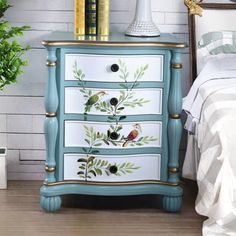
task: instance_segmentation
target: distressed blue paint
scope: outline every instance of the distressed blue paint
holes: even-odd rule
[[[180,53],[183,49],[177,49],[173,47],[135,46],[136,47],[108,46],[47,46],[48,52],[48,60],[52,61],[57,61],[57,67],[49,67],[49,79],[45,96],[45,106],[46,112],[57,112],[57,117],[51,118],[47,118],[45,122],[45,133],[47,149],[47,155],[46,164],[51,167],[56,166],[56,173],[47,173],[46,182],[54,182],[63,181],[63,173],[64,153],[84,154],[82,148],[78,147],[64,147],[64,120],[84,120],[83,114],[64,114],[64,88],[78,86],[77,81],[65,81],[65,54],[70,53],[98,54],[103,55],[163,55],[164,59],[164,82],[140,82],[138,88],[163,88],[163,114],[159,115],[152,114],[148,115],[127,116],[126,122],[139,121],[163,121],[162,134],[162,147],[146,148],[118,149],[100,149],[100,155],[114,155],[161,154],[161,181],[167,181],[173,183],[178,183],[178,174],[168,172],[168,167],[178,167],[178,151],[182,128],[180,120],[169,119],[169,114],[180,114],[181,110],[181,91],[180,70],[171,69],[171,63],[181,63]],[[83,194],[92,195],[115,196],[149,194],[158,194],[163,195],[163,206],[165,210],[172,212],[180,211],[182,199],[182,188],[178,186],[154,184],[145,184],[125,186],[107,186],[103,185],[99,186],[82,184],[64,184],[55,186],[42,186],[41,191],[41,205],[44,210],[52,212],[58,210],[61,204],[61,195],[70,194]],[[93,88],[120,89],[119,83],[109,82],[100,82],[86,82],[86,87]],[[146,39],[123,37],[119,36],[116,41],[128,41],[163,40],[165,39],[169,42],[174,42],[174,37],[165,35],[159,38]],[[103,122],[107,121],[107,116],[99,115],[87,115],[87,121]],[[62,40],[60,35],[58,40]],[[114,40],[114,35],[110,40]],[[58,93],[59,97],[60,103],[58,100]]]
[[[46,118],[44,122],[44,129],[46,145],[46,166],[50,168],[51,167],[55,167],[56,163],[55,159],[56,157],[55,152],[56,146],[56,142],[58,131],[58,121],[56,117],[49,117],[51,118]],[[48,67],[48,79],[46,88],[45,99],[45,109],[47,113],[56,113],[58,106],[59,101],[58,96],[57,90],[56,75],[56,68],[55,66],[51,67],[52,66]],[[53,48],[48,48],[48,56],[47,60],[51,63],[55,63],[57,60],[56,54],[56,50]],[[53,182],[56,180],[55,176],[53,172],[47,172],[46,174],[45,181],[49,182]]]
[[[58,96],[57,92],[56,75],[56,67],[54,66],[52,67],[48,67],[48,78],[45,96],[45,108],[46,112],[56,112],[58,105]],[[49,62],[56,63],[57,60],[56,55],[56,50],[51,48],[48,48],[48,55],[47,59]]]
[[[122,89],[119,84],[121,83],[117,82],[119,83],[111,82],[96,82],[86,81],[86,86],[89,88],[97,88],[114,89]],[[139,82],[139,86],[138,84],[137,88],[164,88],[164,83],[162,82]],[[65,87],[73,87],[78,86],[78,82],[76,81],[65,81],[64,83]],[[132,83],[127,83],[130,84]]]
[[[124,121],[120,122],[123,123],[135,121],[141,122],[152,121],[162,121],[163,117],[163,115],[157,115],[152,114],[148,115],[133,115],[127,116],[127,117]],[[86,121],[102,122],[107,122],[107,116],[99,115],[87,115],[86,117]],[[84,121],[84,115],[80,114],[67,114],[63,115],[63,118],[67,120],[73,120]],[[62,109],[63,109],[64,112],[64,106]],[[116,116],[119,117],[121,116]]]
[[[44,129],[46,145],[46,152],[47,156],[45,165],[49,167],[56,167],[55,154],[56,145],[56,141],[58,130],[58,123],[57,118],[53,117],[55,118],[46,118],[44,124]],[[45,181],[48,182],[53,182],[56,180],[55,177],[54,172],[47,172],[46,175]]]
[[[175,119],[169,118],[168,128],[169,150],[169,162],[168,164],[169,168],[178,168],[179,166],[179,150],[180,142],[182,131],[182,124],[180,119]],[[181,78],[181,70],[172,68],[171,72],[172,74],[170,91],[169,98],[169,102],[168,106],[170,115],[180,115],[182,110],[182,99]],[[173,51],[172,60],[172,64],[181,64],[181,58],[180,53]],[[179,178],[178,173],[171,173],[170,171],[168,181],[171,182],[178,182]]]
[[[174,197],[182,196],[183,192],[182,188],[178,186],[169,186],[157,184],[144,184],[128,186],[99,186],[95,185],[77,184],[63,184],[65,185],[49,186],[43,186],[40,190],[41,195],[48,197],[58,196],[68,194],[80,194],[89,195],[112,196],[124,196],[135,195],[156,194],[166,195]]]
[[[181,210],[182,202],[182,196],[175,196],[167,195],[169,196],[164,196],[163,199],[163,207],[166,211],[171,212],[179,212]]]
[[[55,196],[49,197],[41,196],[40,202],[41,206],[45,211],[50,212],[54,212],[59,210],[61,206],[61,197],[59,196]]]
[[[145,147],[147,148],[141,148],[123,149],[111,149],[99,148],[100,153],[98,154],[101,155],[115,155],[113,156],[119,155],[123,155],[148,154],[163,154],[163,149],[161,148]],[[65,147],[67,148],[63,148],[63,153],[77,153],[84,154],[84,152],[81,147]]]

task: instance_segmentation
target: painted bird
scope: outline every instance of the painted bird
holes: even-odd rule
[[[128,138],[124,138],[127,140],[123,143],[122,147],[126,147],[129,143],[130,142],[136,139],[141,132],[142,132],[141,130],[141,126],[139,124],[135,124],[134,126],[133,124],[133,130],[131,131],[127,137]]]
[[[85,104],[85,113],[90,112],[91,109],[93,105],[97,103],[101,98],[102,97],[107,94],[105,93],[107,92],[101,91],[95,94],[90,97],[89,98]]]

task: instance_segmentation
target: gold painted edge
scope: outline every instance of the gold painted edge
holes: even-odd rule
[[[125,186],[134,185],[151,184],[155,184],[171,186],[177,186],[180,184],[178,183],[173,183],[161,181],[154,180],[152,181],[146,180],[148,181],[137,181],[119,182],[104,182],[86,181],[88,182],[82,181],[72,180],[70,181],[61,181],[49,183],[45,182],[44,183],[45,186],[56,186],[68,184],[77,184],[88,185],[105,186]]]
[[[169,167],[169,172],[174,173],[178,173],[179,172],[179,168],[175,167],[171,167],[170,169]]]
[[[184,43],[171,43],[165,42],[167,43],[155,42],[122,42],[124,43],[118,42],[100,42],[92,41],[94,42],[89,41],[85,41],[81,42],[82,41],[42,41],[42,45],[47,46],[76,46],[80,45],[89,46],[119,46],[124,47],[124,46],[128,47],[143,46],[150,46],[169,47],[181,48],[185,48],[188,46]]]
[[[56,62],[54,61],[47,61],[46,64],[46,66],[51,67],[55,67],[56,66]]]
[[[48,172],[55,172],[56,170],[56,168],[54,167],[45,166],[45,171]]]
[[[170,117],[172,119],[181,119],[181,115],[179,114],[171,114]]]
[[[182,67],[182,64],[171,64],[171,67],[174,69],[182,69],[183,65]]]
[[[45,113],[45,116],[48,117],[56,117],[57,115],[57,113],[55,112],[49,112]]]
[[[189,13],[189,15],[197,15],[202,16],[203,12],[203,8],[198,4],[200,3],[204,0],[184,0],[184,2],[188,9]]]

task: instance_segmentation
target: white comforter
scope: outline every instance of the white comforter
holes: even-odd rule
[[[195,164],[197,179],[199,190],[196,202],[196,211],[200,214],[210,218],[204,222],[203,229],[203,236],[232,235],[236,235],[236,123],[236,55],[233,60],[235,65],[227,63],[227,60],[221,58],[214,61],[210,61],[200,75],[200,81],[196,80],[195,84],[190,92],[188,97],[184,100],[184,107],[191,116],[197,127],[195,136],[200,154],[200,160],[192,159]],[[186,166],[190,167],[189,160],[186,160],[188,164],[185,164],[185,171],[189,174],[192,170],[186,170]],[[212,70],[215,64],[215,75]],[[217,68],[217,65],[221,67],[220,72]]]

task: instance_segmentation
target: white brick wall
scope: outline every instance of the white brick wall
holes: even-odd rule
[[[29,65],[25,69],[25,74],[20,78],[18,83],[10,86],[0,93],[0,146],[8,146],[8,175],[9,179],[43,179],[43,161],[45,158],[45,145],[43,133],[44,108],[43,103],[44,88],[47,75],[45,64],[46,57],[46,53],[40,42],[52,31],[73,31],[73,0],[8,0],[13,7],[7,11],[6,17],[12,25],[19,25],[26,24],[31,26],[31,30],[25,33],[24,37],[19,39],[24,44],[30,44],[32,48],[27,54],[29,61]],[[184,41],[188,41],[187,13],[182,0],[152,0],[153,14],[153,18],[162,32],[167,32],[174,33],[181,37]],[[133,18],[136,0],[111,0],[111,31],[124,31]],[[189,69],[188,54],[184,52],[183,57],[184,66],[183,79],[183,91],[185,95],[189,87],[188,71]]]

